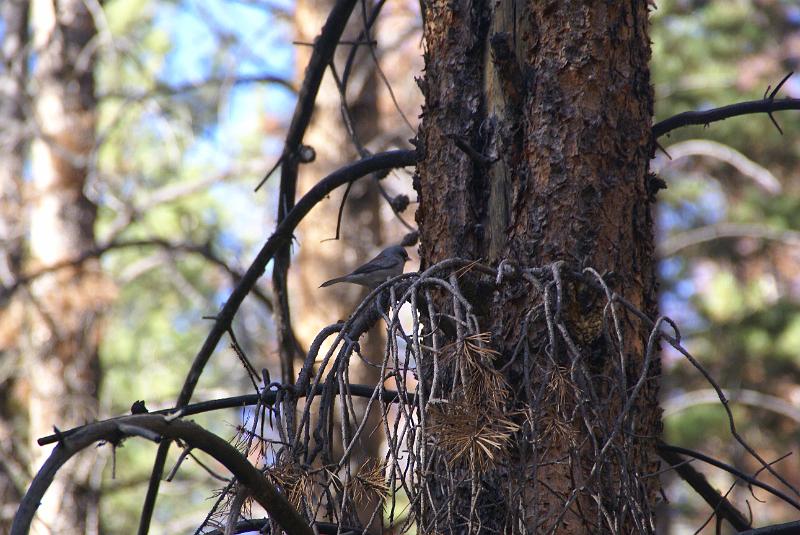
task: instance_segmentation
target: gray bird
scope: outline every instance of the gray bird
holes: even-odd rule
[[[347,282],[367,287],[373,289],[377,287],[388,279],[399,275],[403,272],[404,264],[409,258],[405,249],[402,246],[396,245],[385,249],[372,259],[347,275],[329,280],[323,283],[320,287],[325,287],[342,282]]]

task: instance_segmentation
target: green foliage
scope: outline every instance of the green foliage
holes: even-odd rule
[[[702,442],[711,438],[724,436],[728,429],[726,416],[723,408],[717,405],[708,404],[697,406],[665,419],[664,439],[670,443],[677,444],[694,444]]]
[[[106,26],[101,27],[102,53],[96,77],[99,96],[99,132],[103,140],[96,157],[97,175],[92,191],[99,204],[98,235],[105,238],[129,217],[132,221],[114,238],[121,240],[160,238],[175,243],[207,244],[231,265],[249,261],[253,247],[266,235],[258,200],[249,190],[271,162],[260,157],[266,144],[260,120],[273,101],[286,102],[264,88],[252,88],[245,112],[231,104],[231,90],[215,83],[189,88],[190,82],[231,77],[239,54],[268,56],[272,51],[248,52],[243,34],[212,28],[213,17],[207,17],[208,52],[199,69],[189,65],[186,48],[176,40],[174,25],[184,16],[182,3],[159,0],[112,0],[104,4]],[[784,243],[747,238],[729,238],[700,243],[664,261],[664,312],[680,318],[687,345],[725,388],[743,387],[774,392],[800,381],[800,312],[797,263]],[[145,246],[115,250],[103,256],[103,264],[118,285],[119,297],[109,312],[101,349],[108,415],[126,412],[135,399],[145,399],[149,405],[171,405],[194,356],[210,326],[201,316],[215,314],[230,285],[229,277],[199,255]],[[760,97],[789,70],[790,59],[781,52],[796,31],[786,14],[792,2],[670,0],[659,3],[652,17],[652,79],[656,92],[656,118]],[[720,221],[768,225],[772,229],[800,230],[800,125],[795,111],[776,114],[786,134],[782,138],[765,115],[731,119],[714,125],[681,129],[660,140],[663,145],[695,138],[724,142],[776,174],[785,192],[778,196],[765,193],[734,168],[702,156],[675,161],[662,174],[670,188],[660,196],[660,235],[671,236]],[[130,441],[117,451],[117,481],[104,478],[103,533],[128,533],[136,523],[154,447],[141,441]],[[730,441],[724,410],[703,404],[666,419],[666,440],[710,451]],[[200,505],[192,514],[201,516],[215,483],[195,467],[180,472],[181,483],[165,485],[156,520],[162,528],[173,521],[173,510],[187,511],[187,502]],[[202,384],[217,396],[245,391],[248,384],[230,349],[220,347]],[[236,328],[259,369],[266,364],[269,321],[263,310],[246,306]],[[679,358],[666,358],[666,392],[678,385],[684,392],[707,387],[698,374]],[[214,188],[205,187],[152,207],[153,193],[198,183],[219,176]],[[792,437],[776,425],[763,433],[773,433],[768,458],[786,452]],[[231,413],[227,421],[219,417],[199,419],[219,433],[231,435],[240,415]],[[737,411],[745,433],[754,433],[762,420]],[[261,162],[249,174],[235,169],[252,159]],[[686,515],[699,514],[694,506],[685,505]],[[125,215],[130,206],[148,209]]]
[[[785,398],[800,379],[800,271],[794,243],[743,235],[699,242],[664,260],[662,312],[680,318],[685,344],[724,389],[745,388]],[[706,109],[763,97],[768,86],[774,87],[797,62],[787,51],[788,43],[797,38],[796,3],[717,0],[674,0],[658,3],[652,26],[653,51],[652,76],[656,91],[657,120],[688,110]],[[796,110],[774,114],[786,134],[782,137],[766,115],[750,115],[698,127],[680,129],[660,141],[668,152],[670,144],[691,139],[713,140],[728,145],[774,174],[783,186],[780,194],[767,193],[737,168],[702,155],[673,161],[660,173],[670,188],[660,196],[660,235],[671,238],[692,230],[725,222],[777,230],[800,230],[800,125]],[[667,418],[665,439],[721,457],[720,445],[732,444],[725,413],[719,406],[699,405]],[[776,458],[795,447],[794,423],[766,410],[744,409],[734,404],[738,428],[768,459]],[[709,387],[706,382],[680,357],[667,353],[664,397]],[[666,488],[668,497],[679,496],[684,524],[699,526],[708,514],[693,495],[685,495],[677,483]],[[798,474],[796,461],[786,460],[779,468],[784,475]],[[746,456],[736,461],[741,469],[754,472],[759,466]],[[777,97],[798,96],[791,80]],[[756,515],[756,522],[767,523],[781,516],[765,517]]]
[[[274,156],[263,156],[264,138],[261,122],[251,117],[231,125],[224,109],[235,106],[233,91],[218,82],[237,76],[236,48],[244,46],[242,34],[217,35],[213,20],[204,21],[186,5],[162,0],[112,0],[104,4],[105,26],[101,27],[102,44],[96,76],[99,105],[98,130],[102,141],[96,155],[97,176],[92,187],[98,207],[97,234],[101,241],[161,240],[187,246],[204,246],[230,266],[241,270],[263,238],[263,196],[255,197],[251,190]],[[229,275],[200,254],[150,245],[110,249],[101,262],[118,287],[118,296],[106,317],[100,351],[104,374],[101,398],[107,400],[103,417],[127,413],[133,400],[144,399],[150,409],[171,406],[212,323],[202,317],[215,315],[233,283]],[[138,519],[155,450],[152,444],[132,439],[116,450],[116,480],[111,480],[111,463],[106,464],[102,509],[103,533],[130,533]],[[223,484],[213,479],[192,460],[186,461],[175,482],[163,484],[152,532],[173,532],[169,527],[189,519],[188,524],[198,526],[209,506],[208,497]],[[203,376],[195,399],[241,394],[252,388],[234,354],[223,341]],[[270,326],[264,307],[246,304],[234,328],[258,368],[265,366]],[[176,37],[192,31],[198,34],[206,22],[205,33],[220,43],[199,71],[189,65],[185,43]],[[242,415],[235,411],[192,418],[222,436],[233,436]],[[266,89],[250,85],[253,116],[265,111]],[[211,82],[193,86],[204,79]]]

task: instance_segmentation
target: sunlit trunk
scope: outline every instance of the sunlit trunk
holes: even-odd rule
[[[335,240],[342,189],[315,208],[300,226],[297,236],[300,243],[290,279],[295,332],[306,349],[321,328],[349,316],[365,293],[363,288],[345,283],[319,289],[323,281],[347,273],[372,257],[383,244],[384,234],[380,211],[380,197],[375,181],[363,180],[355,184],[349,193],[343,212],[339,239]],[[349,121],[358,142],[366,149],[377,135],[379,114],[377,104],[377,79],[373,60],[365,46],[359,46],[349,74],[347,103],[350,115],[347,119],[342,115],[342,101],[331,70],[326,73],[316,101],[314,115],[303,142],[314,149],[316,156],[314,162],[300,167],[299,189],[303,193],[328,173],[360,157],[344,121]],[[333,6],[333,1],[300,0],[296,5],[295,25],[297,41],[312,43]],[[363,444],[353,462],[354,468],[367,459],[378,457],[381,444],[378,433],[362,438]],[[375,369],[364,366],[362,362],[352,362],[349,380],[355,383],[376,384],[379,375]],[[361,8],[357,6],[342,37],[343,42],[356,42],[364,26]],[[373,329],[362,343],[364,355],[380,355],[383,350],[383,338],[378,330]],[[342,78],[352,45],[340,44],[334,59],[338,77]],[[297,78],[301,82],[312,47],[301,45],[297,49]],[[365,511],[356,511],[363,523],[368,519],[368,504],[363,504]],[[371,428],[379,421],[376,414],[371,414]]]
[[[86,184],[94,170],[95,124],[96,102],[94,94],[94,40],[96,33],[93,20],[83,0],[61,0],[57,2],[37,1],[32,3],[33,51],[37,59],[33,77],[36,89],[32,103],[37,134],[32,146],[30,224],[28,232],[29,256],[26,268],[31,271],[66,263],[94,247],[95,206],[85,195]],[[90,261],[60,269],[37,278],[29,285],[25,350],[23,362],[28,391],[29,439],[33,453],[32,466],[37,469],[49,451],[35,444],[36,439],[51,432],[54,425],[65,429],[97,418],[98,358],[98,318],[108,296],[97,262]],[[43,532],[64,533],[98,533],[98,493],[92,482],[95,468],[94,454],[87,452],[58,477],[38,512],[39,527]]]

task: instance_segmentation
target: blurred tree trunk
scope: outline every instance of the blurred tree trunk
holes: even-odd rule
[[[94,163],[96,101],[94,91],[95,42],[96,32],[93,20],[83,0],[36,1],[31,3],[34,53],[37,59],[32,79],[34,89],[32,110],[36,127],[36,136],[32,145],[29,215],[27,273],[68,262],[94,247],[95,205],[83,194]],[[30,467],[37,470],[50,450],[35,444],[36,439],[51,432],[54,425],[65,429],[97,418],[98,358],[98,317],[109,295],[97,262],[90,261],[57,270],[37,278],[27,287],[24,335],[20,341],[22,347],[28,421],[28,438],[33,456]],[[98,494],[91,482],[95,465],[94,454],[83,454],[57,478],[39,509],[40,530],[56,533],[98,533]]]
[[[568,274],[590,266],[607,276],[612,288],[653,318],[656,310],[651,203],[654,195],[647,172],[651,149],[652,92],[650,82],[647,2],[464,2],[426,3],[424,109],[418,140],[422,154],[418,169],[418,211],[423,267],[449,257],[480,259],[496,266],[503,258],[524,269],[563,261],[563,299],[558,312],[576,342],[581,358],[569,353],[565,339],[556,348],[548,344],[547,326],[542,320],[526,326],[526,315],[542,302],[542,294],[521,277],[500,287],[492,300],[485,296],[480,313],[481,327],[489,333],[511,395],[502,407],[528,415],[528,420],[505,413],[522,427],[508,463],[492,467],[477,479],[468,470],[452,472],[441,451],[430,449],[433,502],[456,504],[446,511],[423,510],[421,533],[462,533],[468,523],[492,533],[533,532],[580,533],[620,532],[650,532],[658,479],[637,477],[658,470],[653,441],[660,433],[660,412],[657,401],[659,363],[651,364],[623,432],[612,433],[617,417],[642,369],[649,328],[624,310],[618,310],[625,335],[622,349],[602,334],[605,295]],[[567,369],[586,368],[592,380],[585,384],[573,384]],[[509,358],[522,336],[532,347],[529,357]],[[624,374],[615,371],[622,352],[626,361]],[[599,462],[595,453],[608,439],[610,443]],[[592,407],[586,399],[602,399],[603,407]],[[422,368],[423,380],[430,382],[432,371]]]
[[[302,242],[295,261],[297,287],[292,296],[297,318],[303,318],[296,325],[298,336],[306,347],[321,328],[347,316],[363,295],[363,289],[346,284],[319,289],[321,282],[350,271],[370,258],[382,244],[382,223],[379,212],[379,192],[372,181],[362,181],[353,185],[346,203],[339,240],[334,241],[341,196],[334,197],[316,207],[301,225],[298,233]],[[335,169],[359,157],[344,122],[341,98],[330,70],[325,77],[317,98],[313,119],[303,141],[315,150],[316,158],[313,163],[302,166],[299,181],[299,189],[306,192],[321,178]],[[353,128],[361,144],[366,145],[376,136],[378,121],[376,78],[374,64],[366,48],[361,46],[354,62],[349,84],[348,102]],[[296,7],[295,23],[298,42],[313,42],[334,4],[333,0],[300,0]],[[355,41],[363,27],[361,8],[356,8],[342,37],[343,41]],[[297,61],[297,78],[301,81],[312,48],[299,46]],[[352,47],[340,44],[334,61],[339,77],[343,74],[345,61]]]
[[[0,287],[10,287],[19,276],[23,251],[23,237],[24,233],[22,189],[26,146],[29,136],[25,121],[26,87],[28,73],[27,62],[29,0],[9,0],[0,5],[3,29],[2,48],[2,69],[0,73],[0,157]],[[13,395],[18,380],[13,370],[19,369],[20,353],[12,347],[20,325],[19,310],[3,312],[6,303],[0,303],[0,368],[4,370],[0,384],[0,482],[0,503],[4,504],[0,516],[0,533],[8,532],[15,505],[19,502],[28,476],[24,463],[23,447],[18,438],[24,423],[19,416],[18,405]]]
[[[294,265],[291,290],[295,331],[300,342],[306,350],[321,328],[342,319],[346,319],[366,293],[363,288],[348,284],[318,288],[326,280],[347,273],[371,258],[384,244],[383,223],[380,216],[380,194],[373,180],[363,180],[356,183],[350,191],[345,204],[339,240],[334,240],[341,197],[337,195],[317,206],[299,227],[298,236],[301,243]],[[314,115],[303,141],[317,152],[315,162],[302,166],[298,181],[300,192],[307,191],[328,173],[360,157],[348,131],[342,111],[342,100],[330,68],[325,76],[316,101]],[[374,62],[366,46],[359,46],[349,77],[347,106],[358,143],[365,147],[378,135],[377,79]],[[299,0],[296,6],[295,25],[298,42],[311,43],[318,34],[335,2],[331,0]],[[350,382],[375,385],[379,379],[379,371],[360,362],[351,362]],[[380,433],[364,434],[361,454],[354,456],[354,465],[380,456]],[[361,7],[357,5],[342,36],[342,41],[356,41],[364,27]],[[379,330],[373,328],[362,345],[363,354],[368,358],[381,355],[385,346]],[[353,46],[343,44],[338,47],[334,62],[339,79],[343,76],[346,60]],[[300,45],[297,56],[297,78],[301,83],[312,47]],[[364,512],[370,510],[369,504],[360,504],[364,510],[357,513],[363,522],[369,519]],[[378,415],[372,410],[370,429],[379,423]],[[365,403],[357,401],[355,407],[364,407]]]
[[[0,282],[5,286],[10,286],[18,276],[22,252],[22,190],[26,143],[29,138],[24,117],[26,83],[28,74],[27,61],[29,1],[23,0],[10,0],[2,5],[3,36],[2,45],[3,64],[0,73],[0,122],[2,126],[0,141],[0,239],[2,243],[0,250]]]

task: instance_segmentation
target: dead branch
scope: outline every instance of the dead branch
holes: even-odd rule
[[[199,255],[220,268],[228,274],[234,284],[238,283],[244,275],[231,267],[218,255],[214,252],[210,244],[198,244],[179,242],[173,242],[160,238],[115,241],[102,245],[96,246],[73,258],[50,265],[19,277],[9,286],[0,288],[0,306],[6,303],[16,291],[32,282],[41,276],[71,267],[76,267],[90,260],[102,257],[107,252],[128,248],[155,247],[172,252],[181,252]],[[271,299],[258,288],[254,288],[253,293],[264,305],[270,311],[274,310]]]
[[[271,406],[276,403],[279,391],[265,388],[261,393],[236,396],[211,400],[187,405],[181,411],[181,415],[185,417],[208,412],[256,405],[262,403]],[[41,447],[58,442],[62,438],[69,438],[86,426],[80,426],[75,428],[39,438],[37,442]],[[374,385],[348,384],[347,388],[350,396],[371,398],[375,389]],[[399,399],[399,392],[392,390],[383,390],[380,399],[386,403],[396,403]],[[179,410],[175,407],[151,411],[148,414],[159,415],[166,415],[173,414]],[[321,386],[310,392],[312,396],[320,395],[322,391]],[[306,397],[306,392],[298,391],[294,393],[299,397]],[[411,400],[413,401],[413,394],[409,394]],[[114,421],[112,419],[104,421]]]
[[[780,524],[767,526],[753,529],[741,532],[739,535],[793,535],[800,532],[800,521],[791,522]]]
[[[36,510],[57,472],[73,455],[97,442],[104,441],[116,446],[123,439],[133,436],[140,436],[163,444],[163,439],[172,440],[180,439],[190,447],[204,451],[225,466],[242,485],[250,489],[253,497],[288,534],[313,535],[313,530],[291,506],[280,492],[238,451],[226,441],[193,423],[158,415],[146,414],[129,416],[113,420],[87,425],[69,437],[63,437],[35,478],[21,503],[13,522],[11,535],[23,535],[27,533]]]
[[[310,122],[317,94],[325,71],[331,60],[355,4],[355,0],[339,0],[331,11],[319,36],[315,39],[314,50],[305,71],[303,83],[298,95],[297,102],[284,144],[283,154],[278,162],[289,163],[288,167],[293,167],[291,163],[296,152],[301,145],[304,134]],[[283,198],[289,190],[294,198],[295,177],[294,182],[281,187],[281,200],[279,200],[279,207],[283,206],[285,202]],[[256,192],[269,177],[271,173],[267,173],[260,183],[256,186]],[[292,207],[287,205],[283,208],[288,210]],[[282,182],[284,181],[282,170]]]
[[[782,189],[781,183],[771,171],[746,157],[744,154],[725,144],[710,140],[698,139],[693,139],[672,144],[668,147],[669,151],[668,157],[657,155],[651,162],[651,170],[658,175],[668,164],[680,159],[695,156],[706,156],[726,163],[732,166],[744,176],[751,179],[753,183],[769,194],[779,194]]]
[[[693,468],[688,462],[675,452],[666,448],[659,448],[659,454],[663,460],[671,466],[681,478],[693,488],[720,517],[728,521],[736,530],[741,531],[748,530],[752,526],[745,516],[726,498],[710,485],[704,475]]]
[[[345,526],[341,526],[337,524],[324,522],[318,522],[313,525],[314,530],[321,535],[370,535],[370,532],[360,528]],[[269,519],[264,518],[260,519],[251,519],[240,521],[235,525],[235,533],[241,533],[253,531],[257,531],[260,533],[273,533],[269,528]],[[203,535],[223,535],[223,530],[213,530],[208,532],[204,532]]]
[[[203,80],[172,85],[164,83],[158,83],[150,90],[133,93],[121,91],[112,91],[98,95],[98,99],[123,99],[130,102],[140,101],[150,98],[174,96],[196,91],[211,87],[224,86],[238,86],[262,83],[279,85],[291,92],[296,94],[297,90],[289,80],[279,76],[266,74],[246,75],[208,78]]]
[[[733,438],[766,470],[796,495],[800,496],[800,492],[784,477],[780,474],[751,446],[747,443],[739,433],[728,400],[719,384],[712,378],[710,374],[681,343],[680,335],[673,323],[677,335],[671,336],[663,332],[660,337],[686,358],[689,362],[704,378],[715,391],[726,413],[730,432]],[[653,321],[631,303],[621,296],[614,294],[614,301],[620,303],[628,310],[649,325],[654,325]]]
[[[754,407],[766,411],[770,411],[792,420],[796,424],[800,424],[800,409],[790,402],[780,397],[749,389],[725,389],[724,394],[730,401]],[[694,406],[704,404],[717,403],[719,399],[717,393],[712,389],[701,389],[688,392],[668,398],[662,404],[665,418]]]
[[[665,451],[681,455],[686,455],[717,467],[728,472],[751,485],[761,488],[779,498],[796,509],[800,511],[800,502],[789,496],[778,489],[760,481],[753,477],[725,463],[701,453],[687,448],[671,445],[662,442],[658,444],[658,452]]]
[[[796,247],[800,242],[800,232],[791,230],[773,228],[760,224],[722,222],[688,230],[666,238],[658,247],[658,253],[662,258],[671,256],[687,248],[714,240],[726,238],[748,238],[780,242],[789,246]]]
[[[227,332],[235,315],[245,298],[250,292],[281,245],[289,242],[295,228],[311,209],[337,187],[358,179],[368,174],[382,169],[414,165],[416,161],[416,151],[388,151],[359,161],[339,169],[321,180],[310,190],[284,218],[259,252],[255,259],[233,291],[217,316],[214,325],[196,356],[186,378],[185,382],[175,405],[180,408],[188,404],[204,368],[223,335]],[[159,446],[151,476],[150,484],[143,508],[139,530],[140,535],[146,534],[155,504],[155,500],[170,441],[164,441]]]
[[[292,119],[288,129],[281,157],[281,177],[278,194],[277,221],[280,225],[289,212],[294,208],[296,193],[298,166],[302,159],[301,155],[302,141],[311,119],[317,94],[324,74],[334,55],[349,18],[357,0],[338,0],[332,9],[319,35],[315,40],[313,51],[306,69]],[[281,372],[284,382],[291,381],[294,375],[293,360],[298,351],[298,344],[292,328],[288,296],[288,271],[290,264],[290,242],[280,244],[274,256],[272,279],[274,294],[278,304],[274,316],[277,333]],[[258,190],[271,173],[268,173],[255,189]]]
[[[704,125],[738,116],[760,113],[767,113],[781,134],[783,133],[771,114],[776,111],[800,109],[800,99],[786,98],[778,100],[774,98],[784,83],[793,73],[789,72],[769,95],[762,99],[738,103],[703,111],[687,111],[668,118],[653,125],[652,130],[654,140],[672,131],[685,126],[694,125]]]

